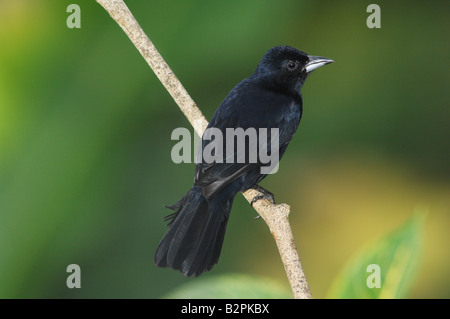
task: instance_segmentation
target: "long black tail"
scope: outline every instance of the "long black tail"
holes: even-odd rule
[[[207,200],[203,196],[200,187],[193,187],[186,195],[175,204],[169,208],[175,210],[175,213],[167,216],[166,220],[170,220],[169,225],[170,228],[159,244],[154,257],[155,264],[160,267],[167,267],[179,270],[184,276],[198,276],[205,271],[209,270],[218,262],[224,238],[226,227],[235,193],[229,194],[222,192]]]

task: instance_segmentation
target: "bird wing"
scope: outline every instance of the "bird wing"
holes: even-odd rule
[[[233,154],[226,154],[226,128],[241,128],[245,130],[249,128],[255,128],[257,133],[260,128],[268,129],[269,140],[266,149],[271,150],[271,144],[276,136],[270,136],[270,128],[279,128],[279,160],[283,154],[297,127],[301,116],[301,100],[293,101],[292,97],[262,88],[253,84],[247,79],[238,84],[225,99],[214,114],[207,128],[216,128],[221,130],[223,139],[223,161],[208,163],[203,160],[196,167],[194,185],[202,187],[202,192],[205,198],[209,198],[238,178],[256,168],[268,165],[261,162],[258,155],[256,163],[246,161],[242,163],[237,162],[237,149],[235,144]],[[245,144],[246,159],[254,157],[255,147],[249,147],[247,140]],[[203,139],[201,147],[202,152],[211,141]],[[226,159],[230,157],[234,159],[233,163],[226,163]]]

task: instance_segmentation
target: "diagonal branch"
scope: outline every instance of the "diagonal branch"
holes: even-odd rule
[[[208,125],[207,121],[193,100],[150,40],[146,35],[126,5],[122,0],[96,0],[111,16],[116,21],[133,43],[187,118],[197,133],[201,136]],[[290,211],[289,205],[285,204],[272,204],[269,200],[265,199],[254,202],[253,206],[260,216],[264,219],[270,230],[276,242],[295,299],[311,299],[309,288],[301,264],[297,251],[288,218]],[[250,203],[255,196],[262,195],[258,191],[251,189],[242,194]]]

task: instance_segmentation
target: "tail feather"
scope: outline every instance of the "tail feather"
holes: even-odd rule
[[[192,203],[188,203],[182,210],[179,217],[185,217],[179,219],[180,222],[172,226],[176,226],[173,236],[168,235],[172,237],[170,246],[167,255],[167,261],[172,268],[180,270],[185,276],[189,271],[189,264],[186,264],[186,260],[199,243],[201,243],[202,238],[202,234],[206,228],[207,215],[208,210],[206,201],[202,201],[198,206],[192,205]]]
[[[210,270],[218,261],[223,243],[226,228],[227,220],[226,218],[224,221],[222,221],[217,232],[215,237],[211,242],[212,247],[209,248],[206,255],[205,254],[203,262],[199,265],[199,269],[203,269]]]
[[[217,243],[218,228],[221,226],[221,222],[216,219],[222,219],[222,216],[217,216],[217,214],[211,214],[208,216],[208,220],[204,228],[204,232],[198,240],[198,244],[191,251],[185,260],[184,265],[186,272],[187,270],[187,276],[195,275],[193,276],[200,275],[199,271],[202,272],[206,270],[210,266],[212,267],[217,261],[215,262],[211,259],[212,253]]]
[[[203,196],[200,188],[194,187],[179,201],[170,208],[176,211],[168,217],[172,219],[169,223],[170,228],[159,244],[154,257],[155,265],[162,267],[168,267],[178,270],[186,276],[197,276],[206,271],[211,269],[218,261],[224,238],[227,223],[232,202],[235,194],[231,196],[219,196],[211,198],[207,201]]]

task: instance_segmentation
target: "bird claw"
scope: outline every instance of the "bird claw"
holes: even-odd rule
[[[254,197],[250,203],[253,208],[253,204],[259,200],[264,199],[266,199],[272,202],[272,204],[275,204],[275,201],[274,194],[269,191],[258,185],[255,185],[255,186],[251,188],[258,191],[262,194]]]

